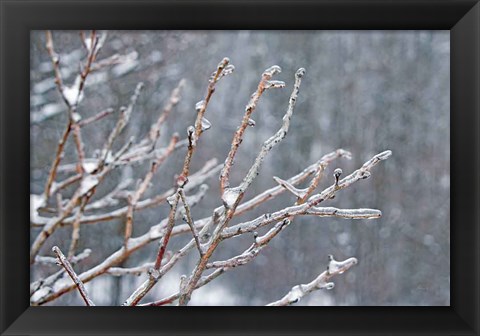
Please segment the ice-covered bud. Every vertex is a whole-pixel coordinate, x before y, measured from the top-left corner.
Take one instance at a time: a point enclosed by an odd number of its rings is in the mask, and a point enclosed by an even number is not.
[[[224,57],[220,63],[218,64],[217,68],[222,69],[223,69],[230,63],[230,59],[228,57]]]
[[[304,76],[306,71],[305,68],[300,68],[296,71],[295,76],[298,78],[300,78]]]
[[[391,156],[392,155],[392,151],[391,150],[387,150],[383,152],[378,154],[377,157],[377,158],[381,160],[385,160]]]
[[[248,126],[253,127],[257,124],[256,123],[255,120],[254,120],[250,118],[249,120],[248,118]]]
[[[202,131],[205,131],[211,128],[212,125],[211,124],[209,120],[204,117],[202,117],[201,123],[201,127]]]
[[[277,65],[274,65],[264,71],[263,76],[270,76],[270,77],[281,72],[281,67]]]
[[[195,105],[195,110],[198,112],[202,110],[203,108],[204,110],[205,104],[205,100],[200,100],[202,101],[198,101]]]
[[[235,66],[232,64],[228,64],[230,65],[227,65],[224,69],[222,73],[222,76],[226,76],[230,74],[235,70]]]

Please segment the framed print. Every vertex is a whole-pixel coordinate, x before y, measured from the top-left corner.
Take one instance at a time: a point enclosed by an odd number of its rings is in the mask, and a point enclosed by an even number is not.
[[[475,1],[312,2],[158,1],[147,2],[2,1],[1,212],[2,265],[1,332],[6,335],[37,334],[338,334],[378,333],[421,334],[479,334],[478,166],[480,5]]]

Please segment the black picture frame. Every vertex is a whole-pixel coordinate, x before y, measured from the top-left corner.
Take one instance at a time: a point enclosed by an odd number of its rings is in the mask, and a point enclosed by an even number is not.
[[[1,241],[0,298],[0,332],[4,335],[70,335],[231,334],[273,334],[277,335],[332,334],[392,334],[479,335],[480,280],[479,215],[480,19],[480,4],[474,0],[388,1],[363,0],[313,1],[131,1],[45,1],[1,0],[1,73],[0,226]],[[299,307],[283,309],[260,307],[206,307],[125,309],[120,307],[30,307],[28,294],[29,276],[29,102],[29,39],[31,29],[81,29],[86,27],[101,29],[373,29],[409,30],[414,29],[450,30],[451,36],[451,307]]]

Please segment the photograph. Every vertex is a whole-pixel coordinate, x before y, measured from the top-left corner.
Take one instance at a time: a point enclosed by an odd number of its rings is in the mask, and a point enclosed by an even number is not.
[[[30,30],[30,196],[30,266],[30,306],[450,306],[450,126],[450,30]]]

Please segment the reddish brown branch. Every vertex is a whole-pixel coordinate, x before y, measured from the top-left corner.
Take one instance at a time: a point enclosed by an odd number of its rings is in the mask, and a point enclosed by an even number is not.
[[[235,133],[231,143],[231,147],[224,164],[220,177],[220,189],[222,196],[225,190],[225,189],[229,187],[229,176],[234,160],[237,151],[243,139],[243,136],[246,129],[251,124],[251,116],[254,111],[255,110],[259,100],[263,93],[267,89],[267,85],[273,75],[278,73],[282,70],[277,66],[272,66],[263,73],[260,81],[255,92],[251,96],[250,100],[246,106],[244,115],[241,124]]]

